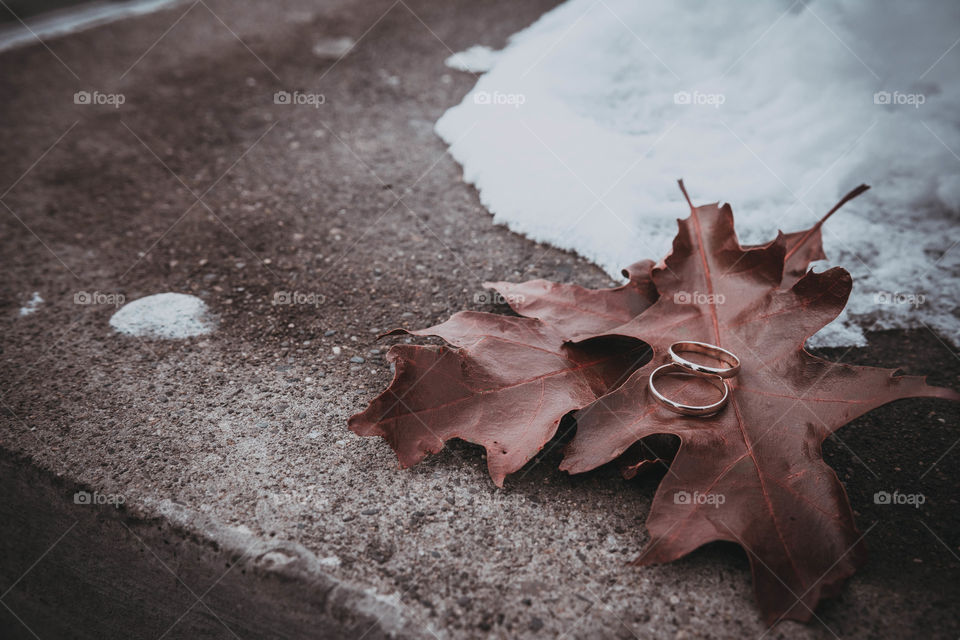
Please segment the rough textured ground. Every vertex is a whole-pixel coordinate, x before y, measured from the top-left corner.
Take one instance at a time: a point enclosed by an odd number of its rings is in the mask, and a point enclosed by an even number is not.
[[[712,545],[673,565],[641,569],[626,567],[645,541],[644,523],[657,477],[623,481],[612,467],[574,478],[558,473],[555,446],[496,491],[477,448],[458,443],[410,471],[401,471],[385,443],[351,435],[344,423],[391,378],[374,335],[392,326],[425,326],[461,309],[491,309],[474,301],[484,279],[552,278],[599,286],[606,278],[587,263],[495,228],[432,130],[432,123],[470,88],[474,77],[444,68],[443,58],[476,43],[499,47],[552,2],[285,2],[243,4],[208,0],[33,47],[3,54],[1,77],[0,253],[1,443],[12,486],[39,486],[35,518],[6,519],[0,551],[0,630],[19,638],[77,610],[59,605],[58,575],[71,585],[124,566],[130,549],[148,560],[152,550],[200,596],[212,581],[188,567],[224,563],[215,551],[247,544],[300,545],[315,570],[400,615],[369,628],[421,637],[756,637],[766,633],[753,606],[747,557],[735,546]],[[814,625],[780,624],[764,637],[956,637],[960,631],[960,526],[955,489],[960,463],[958,408],[932,401],[903,401],[857,420],[826,445],[825,455],[845,482],[873,557],[836,600],[822,604]],[[112,305],[74,303],[77,292],[121,294],[128,300],[167,290],[199,295],[220,315],[220,329],[209,337],[172,342],[119,337],[108,326]],[[956,351],[928,332],[873,334],[869,348],[826,352],[828,357],[934,375],[932,382],[960,388]],[[131,622],[98,628],[97,615],[76,619],[75,635],[144,637],[178,620],[160,586],[110,610]],[[197,604],[166,637],[223,636],[269,635],[261,627],[242,624],[242,609],[218,624]],[[71,504],[75,486],[125,497],[124,509]],[[360,44],[340,62],[313,53],[316,43],[348,35]],[[876,505],[874,491],[924,492],[922,508]],[[273,104],[275,90],[323,93],[320,108]],[[73,104],[77,90],[125,94],[121,108]],[[84,543],[124,549],[81,568],[73,560]],[[334,635],[334,630],[290,624],[271,635]],[[317,304],[273,305],[278,291],[312,295]],[[35,290],[47,301],[31,316],[17,311]],[[315,581],[284,575],[307,594],[326,597]],[[215,582],[204,600],[218,601]],[[231,581],[225,594],[246,592]]]

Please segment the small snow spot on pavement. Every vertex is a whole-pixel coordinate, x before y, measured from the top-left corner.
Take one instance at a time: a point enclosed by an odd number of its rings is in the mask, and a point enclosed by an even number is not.
[[[175,293],[162,293],[144,297],[133,301],[118,310],[110,319],[110,325],[119,332],[124,334],[152,338],[179,339],[208,334],[216,328],[216,321],[209,313],[207,305],[200,299],[191,295]]]
[[[39,292],[33,292],[32,297],[20,308],[19,313],[20,316],[26,316],[35,312],[39,306],[44,302],[43,298],[39,294]]]
[[[489,71],[497,59],[499,52],[494,50],[489,47],[481,45],[475,45],[462,52],[456,53],[446,59],[445,64],[450,68],[460,71],[478,73]]]
[[[342,37],[340,38],[325,38],[316,42],[312,50],[313,54],[318,57],[325,58],[337,58],[341,57],[350,51],[356,43],[351,37]]]

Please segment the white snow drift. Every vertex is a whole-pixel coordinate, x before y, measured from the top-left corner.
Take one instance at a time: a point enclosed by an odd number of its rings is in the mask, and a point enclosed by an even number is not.
[[[772,238],[778,228],[788,231],[809,227],[847,191],[864,181],[874,188],[841,210],[825,227],[825,246],[832,263],[848,268],[856,280],[848,311],[813,340],[819,344],[862,344],[862,329],[929,326],[960,342],[960,321],[953,310],[960,293],[957,217],[960,200],[960,45],[960,3],[772,2],[749,5],[665,0],[570,0],[515,36],[466,98],[442,117],[435,127],[497,221],[536,239],[578,251],[615,275],[634,259],[663,257],[676,231],[675,219],[688,214],[675,180],[683,176],[695,202],[731,202],[744,243],[757,243]]]

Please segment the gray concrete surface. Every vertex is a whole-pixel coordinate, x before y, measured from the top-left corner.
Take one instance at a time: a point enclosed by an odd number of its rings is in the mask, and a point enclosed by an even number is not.
[[[0,219],[1,425],[4,499],[0,512],[0,622],[4,637],[376,637],[791,637],[956,637],[960,631],[960,517],[956,508],[957,408],[933,401],[903,401],[864,417],[840,432],[823,452],[845,482],[873,556],[837,599],[823,604],[809,627],[787,622],[767,632],[754,607],[746,556],[734,546],[712,545],[671,566],[628,568],[646,538],[643,524],[658,478],[623,481],[613,467],[572,478],[557,472],[558,442],[498,491],[487,478],[480,450],[457,443],[410,471],[401,471],[385,443],[352,435],[344,423],[391,378],[374,334],[395,325],[424,326],[474,304],[483,279],[548,278],[606,285],[603,273],[571,255],[541,246],[494,226],[432,130],[433,122],[469,90],[473,77],[444,68],[444,57],[477,43],[499,47],[552,2],[315,2],[243,3],[208,0],[1,55]],[[119,337],[108,328],[112,306],[74,304],[79,291],[123,294],[128,300],[168,290],[200,295],[222,319],[214,335],[175,343]],[[956,350],[928,332],[872,334],[870,348],[827,352],[830,357],[932,374],[935,383],[960,387]],[[920,510],[875,505],[874,491],[921,489],[929,498]],[[351,36],[359,45],[340,62],[313,53],[317,42]],[[124,93],[121,108],[73,104],[76,90]],[[321,108],[273,104],[277,90],[324,93]],[[73,503],[78,489],[124,497],[122,509]],[[279,291],[322,294],[322,305],[272,305]],[[34,290],[47,301],[31,316],[17,314]]]
[[[256,536],[244,527],[227,527],[168,500],[147,500],[125,511],[114,507],[77,509],[73,497],[85,491],[6,453],[0,463],[0,476],[6,491],[0,513],[4,518],[4,532],[14,539],[0,549],[4,567],[22,566],[24,560],[46,559],[9,585],[5,583],[5,638],[130,637],[304,637],[354,638],[417,637],[419,630],[408,625],[397,602],[331,576],[320,559],[299,543]],[[58,530],[63,532],[52,542],[48,536]]]

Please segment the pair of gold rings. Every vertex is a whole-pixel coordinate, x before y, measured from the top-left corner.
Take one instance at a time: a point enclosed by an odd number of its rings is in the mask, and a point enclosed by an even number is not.
[[[735,354],[718,346],[707,343],[692,341],[678,341],[669,347],[670,362],[655,369],[649,377],[648,386],[653,396],[661,405],[678,414],[702,417],[712,415],[720,411],[728,403],[730,391],[724,379],[737,375],[740,369],[740,360]],[[722,396],[718,401],[707,405],[687,405],[666,397],[655,387],[655,379],[666,374],[702,378],[721,392]],[[689,360],[681,356],[680,353],[701,353],[728,366],[722,367],[712,367]]]

